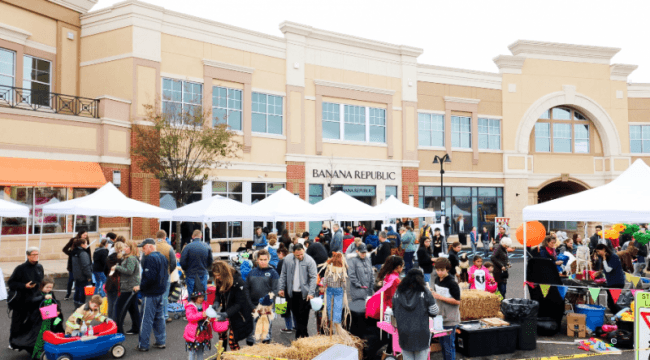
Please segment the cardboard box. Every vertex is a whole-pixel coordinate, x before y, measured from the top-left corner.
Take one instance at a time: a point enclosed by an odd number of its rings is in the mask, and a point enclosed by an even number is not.
[[[430,352],[432,353],[441,352],[442,350],[442,348],[440,344],[438,343],[431,343],[430,348]]]
[[[586,329],[586,314],[581,314],[571,313],[567,315],[567,336],[572,337],[577,337],[584,338],[587,336]]]

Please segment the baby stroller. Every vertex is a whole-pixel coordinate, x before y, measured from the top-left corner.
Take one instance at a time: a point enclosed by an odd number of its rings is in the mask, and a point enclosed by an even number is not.
[[[168,305],[167,312],[176,320],[180,319],[185,313],[184,303],[183,299],[187,299],[188,294],[187,293],[186,279],[184,273],[180,267],[180,266],[177,262],[177,267],[170,277],[170,288],[168,300]],[[180,258],[180,254],[177,254],[177,259]]]

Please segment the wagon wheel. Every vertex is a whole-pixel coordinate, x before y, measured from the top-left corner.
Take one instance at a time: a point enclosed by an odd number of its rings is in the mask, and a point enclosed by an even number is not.
[[[111,349],[111,353],[114,358],[122,358],[125,354],[125,349],[123,345],[121,344],[116,344],[118,345],[114,345]]]
[[[45,352],[43,352],[40,358],[40,360],[48,360],[46,355]]]
[[[57,360],[72,360],[72,358],[70,356],[66,355],[62,355],[58,357]]]

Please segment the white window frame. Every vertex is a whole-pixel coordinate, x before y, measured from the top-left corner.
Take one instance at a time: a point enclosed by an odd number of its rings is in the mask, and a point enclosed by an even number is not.
[[[243,114],[243,110],[245,105],[244,100],[244,91],[241,89],[230,88],[223,86],[213,85],[212,90],[212,105],[211,105],[213,117],[212,120],[212,126],[216,125],[214,117],[215,109],[224,109],[226,112],[226,116],[225,123],[228,124],[228,120],[230,116],[230,111],[236,111],[240,112],[240,123],[239,125],[240,129],[235,129],[231,127],[232,130],[238,132],[243,132],[243,121],[244,123]],[[220,106],[215,105],[214,98],[215,90],[220,89],[218,88],[226,89],[226,107],[224,108]],[[240,109],[230,108],[229,103],[230,97],[229,91],[236,91],[240,93],[240,99],[241,105]],[[251,108],[252,110],[252,103]]]
[[[472,118],[464,116],[451,116],[451,134],[452,148],[457,149],[472,149]],[[463,131],[461,123],[459,123],[459,130],[454,132],[453,127],[454,118],[463,119],[469,119],[469,132]],[[465,147],[462,146],[461,135],[468,134],[469,136],[469,146]],[[458,146],[453,145],[455,135],[458,136]]]
[[[478,148],[480,150],[501,150],[501,120],[497,119],[487,118],[478,118],[478,137],[479,135]],[[498,139],[498,148],[492,148],[490,139],[497,137]],[[481,143],[480,139],[482,135],[487,137],[487,147],[481,147]],[[494,127],[490,126],[494,123],[498,123],[498,129],[499,129],[498,133],[492,133],[492,128]],[[481,132],[482,128],[481,123],[483,121],[487,121],[487,132]]]
[[[245,226],[243,221],[215,221],[210,223],[210,228],[211,234],[212,239],[243,239],[245,234],[244,230]],[[220,195],[235,201],[238,200],[231,199],[229,195],[234,194],[241,194],[242,198],[242,203],[244,203],[245,193],[246,192],[244,184],[246,182],[239,180],[238,181],[232,180],[216,180],[211,182],[210,188],[210,192],[211,196]],[[219,238],[215,237],[212,231],[212,223],[219,223],[222,222],[226,222],[226,238]],[[214,182],[222,182],[226,183],[226,192],[218,192],[214,191]],[[240,223],[242,236],[238,237],[234,237],[232,233],[235,226],[232,224],[237,222]],[[241,192],[230,192],[230,183],[241,183]],[[243,103],[243,97],[242,100]]]
[[[426,148],[445,148],[445,121],[444,114],[426,113],[418,113],[418,146]],[[425,145],[421,145],[420,142],[419,133],[422,132],[429,132],[430,140],[429,144]],[[425,120],[429,123],[429,130],[419,128],[420,116],[425,116],[429,118]],[[433,123],[434,117],[439,117],[442,121],[442,129],[441,131],[433,129]],[[434,145],[432,141],[433,141],[433,133],[442,133],[442,144],[438,145]]]
[[[339,118],[338,122],[339,128],[339,139],[322,137],[327,141],[356,143],[360,144],[385,145],[388,136],[387,131],[387,118],[386,109],[367,106],[363,106],[340,103],[322,102],[323,105],[327,104],[334,105],[339,107]],[[365,118],[364,121],[365,138],[363,141],[359,140],[355,140],[345,139],[345,126],[346,122],[345,117],[345,106],[355,107],[363,109],[362,113]],[[378,142],[370,141],[370,108],[384,111],[384,142]],[[327,122],[334,123],[338,121],[330,120],[325,120],[323,114],[325,107],[322,105],[321,114],[322,123]],[[354,125],[361,125],[356,123],[348,123]],[[382,125],[371,125],[374,126],[379,127]]]
[[[552,131],[552,152],[557,153],[563,153],[568,154],[573,153],[573,129],[572,124],[574,123],[568,122],[564,123],[552,123],[551,129]],[[568,138],[570,146],[569,151],[557,151],[555,147],[555,141],[556,139],[560,139],[567,140]],[[558,125],[564,125],[568,126],[569,130],[569,137],[560,137],[556,136],[555,131],[555,126]]]
[[[261,114],[265,116],[266,126],[266,131],[262,132],[253,130],[252,133],[263,134],[276,135],[280,136],[284,135],[284,97],[279,95],[269,94],[261,92],[253,92],[252,97],[256,95],[262,95],[266,97],[266,107],[265,112],[254,111],[253,108],[254,101],[251,99],[251,110],[252,114]],[[281,129],[280,133],[269,133],[269,115],[276,116],[280,116]],[[274,97],[280,99],[281,112],[279,115],[274,113],[270,115],[269,106],[269,97]],[[243,98],[242,101],[243,104]]]
[[[23,72],[22,86],[24,93],[29,93],[31,98],[31,91],[32,93],[31,83],[35,83],[48,86],[48,93],[52,92],[53,79],[52,66],[52,61],[31,55],[23,54],[23,71],[28,58],[31,63],[31,59],[35,59],[41,61],[47,62],[48,64],[49,83],[45,83],[40,81],[31,79],[31,74],[28,79],[24,71]],[[44,107],[52,107],[48,97],[47,101],[48,105],[35,104]],[[25,82],[30,82],[30,87],[29,89],[25,87]],[[32,102],[29,104],[35,105],[32,98]],[[14,80],[15,78],[15,65],[14,67]],[[15,56],[13,61],[16,61]],[[21,101],[22,103],[22,99],[17,99]]]
[[[10,74],[0,74],[0,76],[7,77],[11,78],[12,81],[10,86],[15,88],[16,66],[17,60],[15,51],[3,48],[0,48],[0,52],[6,52],[8,53],[12,56],[13,62],[11,65],[12,67],[12,73]]]
[[[629,126],[630,138],[630,153],[637,154],[646,154],[650,153],[650,147],[646,152],[643,145],[645,141],[650,141],[650,136],[647,140],[643,136],[643,129],[644,127],[648,128],[648,134],[650,134],[650,125],[631,125]],[[641,143],[641,151],[639,152],[634,152],[632,148],[632,142],[634,141],[640,141]],[[632,139],[632,131],[631,131],[633,127],[635,127],[639,129],[640,137],[639,139]]]
[[[180,92],[181,96],[181,101],[167,100],[163,97],[161,100],[161,112],[164,112],[165,107],[163,106],[166,102],[180,105],[181,113],[184,111],[184,106],[199,106],[201,109],[203,106],[203,95],[204,89],[203,84],[198,82],[178,79],[163,76],[161,83],[161,94],[164,94],[164,83],[166,79],[173,82],[181,82],[181,88]],[[184,96],[184,89],[185,83],[189,83],[195,85],[199,85],[201,89],[200,94],[201,98],[198,104],[185,101]],[[187,124],[172,124],[178,126],[187,126]]]
[[[575,123],[574,121],[572,131],[573,139],[572,144],[573,142],[573,152],[579,154],[588,154],[592,151],[590,151],[591,147],[590,134],[590,125],[587,123]],[[587,151],[585,152],[579,152],[577,151],[576,142],[578,140],[587,140]],[[577,126],[586,126],[587,128],[587,137],[585,138],[578,138],[578,134],[576,130]]]
[[[366,115],[368,127],[367,125],[366,130],[366,136],[367,142],[372,143],[376,143],[385,144],[386,142],[387,134],[386,111],[387,109],[366,107]],[[371,127],[383,128],[384,134],[384,141],[382,142],[376,141],[372,141],[370,135],[370,131]],[[379,113],[383,113],[383,125],[371,124],[371,117],[370,113],[373,112],[370,110],[375,110],[375,114]],[[376,115],[372,117],[378,119],[380,119]]]

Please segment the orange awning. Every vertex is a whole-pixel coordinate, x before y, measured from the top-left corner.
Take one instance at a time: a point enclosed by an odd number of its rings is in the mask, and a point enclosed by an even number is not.
[[[98,163],[69,161],[34,159],[0,157],[0,185],[25,186],[40,186],[98,188],[106,184],[106,181],[101,168]]]

